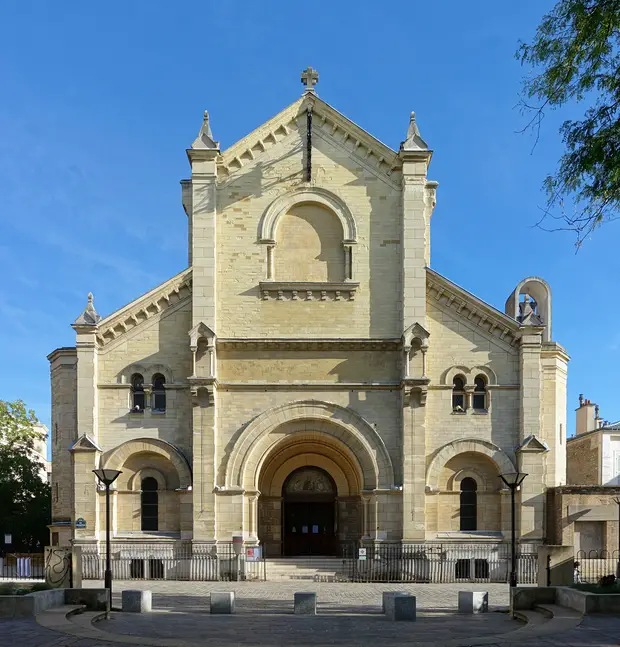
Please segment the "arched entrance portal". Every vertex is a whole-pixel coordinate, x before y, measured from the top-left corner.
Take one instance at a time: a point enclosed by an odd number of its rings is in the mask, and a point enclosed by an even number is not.
[[[282,487],[283,515],[283,552],[285,556],[334,555],[337,550],[336,519],[337,515],[336,502],[337,491],[335,482],[325,470],[311,465],[295,469],[287,478]]]

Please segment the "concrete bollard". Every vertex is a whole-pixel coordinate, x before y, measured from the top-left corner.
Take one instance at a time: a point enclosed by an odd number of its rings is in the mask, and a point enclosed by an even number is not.
[[[395,596],[407,595],[406,591],[385,591],[382,595],[382,611],[384,614],[391,615],[393,612],[393,601]]]
[[[416,621],[416,597],[412,595],[396,595],[392,598],[393,604],[392,612],[390,615],[391,619],[395,621]]]
[[[316,615],[316,593],[312,592],[294,592],[294,614],[311,615]]]
[[[210,614],[233,614],[235,611],[235,592],[212,592],[210,595]]]
[[[122,611],[125,612],[142,613],[151,612],[152,608],[152,595],[151,591],[135,590],[122,590]]]
[[[471,614],[484,613],[488,612],[488,592],[458,591],[458,612],[464,614]]]

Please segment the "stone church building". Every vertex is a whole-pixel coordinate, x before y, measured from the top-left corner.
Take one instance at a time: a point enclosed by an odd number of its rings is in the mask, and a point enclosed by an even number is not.
[[[413,112],[402,145],[393,151],[316,95],[317,73],[310,68],[301,75],[305,88],[300,98],[226,150],[220,148],[206,112],[198,135],[187,151],[192,175],[181,182],[183,207],[188,219],[188,268],[114,313],[101,318],[92,299],[74,324],[76,344],[50,353],[53,413],[52,543],[91,546],[104,541],[105,497],[92,471],[99,466],[123,471],[112,487],[112,536],[114,543],[222,544],[242,535],[247,546],[261,545],[266,556],[335,555],[353,542],[508,541],[510,534],[510,496],[497,475],[518,470],[528,473],[519,495],[519,530],[523,539],[537,543],[545,538],[545,489],[565,483],[566,351],[552,339],[551,291],[543,279],[528,277],[513,289],[501,311],[431,269],[431,222],[438,184],[428,177],[432,151],[421,135]]]

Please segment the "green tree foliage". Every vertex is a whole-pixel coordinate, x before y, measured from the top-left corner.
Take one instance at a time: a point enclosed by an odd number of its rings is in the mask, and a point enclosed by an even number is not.
[[[36,440],[44,440],[45,435],[36,428],[37,420],[33,411],[27,409],[22,401],[8,402],[0,400],[0,533],[12,533],[14,550],[27,552],[41,550],[48,542],[49,531],[46,526],[50,523],[51,511],[51,497],[49,485],[41,480],[40,471],[42,465],[33,452]]]
[[[522,63],[531,65],[535,71],[523,81],[524,98],[521,105],[534,114],[527,128],[539,129],[546,110],[559,108],[570,102],[583,102],[586,108],[582,120],[565,120],[560,130],[565,147],[556,172],[546,178],[544,185],[547,195],[547,203],[541,223],[550,217],[558,222],[552,229],[573,230],[577,236],[577,247],[599,224],[618,218],[620,203],[620,0],[560,0],[550,12],[543,17],[531,44],[521,43],[516,55]]]

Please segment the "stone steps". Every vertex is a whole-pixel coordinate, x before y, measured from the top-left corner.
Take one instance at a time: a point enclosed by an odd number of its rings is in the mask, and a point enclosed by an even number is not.
[[[337,579],[342,570],[342,559],[335,557],[301,557],[297,558],[279,558],[266,560],[266,568],[267,580],[299,580],[322,581],[333,581]]]

